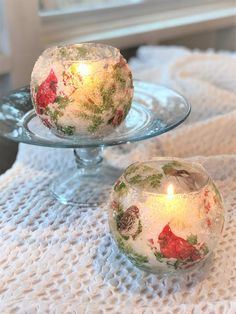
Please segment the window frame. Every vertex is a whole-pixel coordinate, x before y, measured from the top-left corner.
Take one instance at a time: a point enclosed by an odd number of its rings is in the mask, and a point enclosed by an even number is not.
[[[159,40],[172,38],[178,36],[208,30],[236,25],[236,9],[234,0],[227,0],[223,2],[219,0],[198,0],[197,2],[192,0],[181,0],[177,1],[169,0],[151,0],[125,6],[104,8],[97,10],[92,10],[82,11],[77,9],[75,10],[40,12],[40,16],[42,28],[42,41],[45,47],[55,44],[91,41],[97,41],[114,45],[120,48],[127,48],[142,44],[155,43]]]
[[[173,6],[174,0],[151,0],[145,2],[124,7],[112,8],[80,12],[55,12],[39,13],[38,0],[0,0],[0,9],[4,11],[4,30],[0,30],[0,79],[9,75],[11,84],[10,88],[16,88],[28,84],[33,66],[41,52],[46,48],[53,45],[60,45],[64,43],[70,43],[90,41],[95,41],[110,44],[121,49],[147,44],[156,44],[161,40],[175,38],[180,36],[220,29],[236,25],[236,13],[235,0],[198,0],[196,5],[196,0],[178,0],[179,9]]]

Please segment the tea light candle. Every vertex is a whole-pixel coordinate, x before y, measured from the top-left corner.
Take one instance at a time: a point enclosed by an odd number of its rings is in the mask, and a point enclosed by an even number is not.
[[[111,197],[109,209],[109,221],[112,234],[120,250],[137,266],[145,270],[156,273],[168,273],[191,268],[208,257],[215,247],[221,233],[224,221],[224,215],[222,199],[218,190],[210,177],[201,165],[178,159],[159,158],[154,161],[146,162],[138,162],[128,167],[115,185]]]
[[[103,136],[108,134],[121,124],[130,110],[133,94],[133,85],[131,72],[126,61],[120,53],[118,49],[106,45],[91,43],[82,43],[84,44],[70,45],[50,48],[44,51],[35,64],[32,74],[31,81],[31,89],[32,101],[37,114],[46,126],[59,135],[64,136],[82,135],[95,136]]]

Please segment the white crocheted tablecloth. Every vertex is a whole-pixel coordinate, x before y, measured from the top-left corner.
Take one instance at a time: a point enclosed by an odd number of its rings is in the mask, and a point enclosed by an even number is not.
[[[236,77],[236,59],[232,53],[193,52],[182,48],[152,47],[143,47],[139,49],[137,58],[130,60],[135,77],[169,86],[179,91],[189,99],[192,105],[192,113],[188,120],[179,128],[161,136],[144,142],[107,149],[106,156],[110,162],[125,166],[136,160],[147,159],[157,156],[171,156],[195,158],[205,166],[216,181],[224,197],[226,221],[222,237],[211,260],[201,270],[176,277],[166,277],[162,278],[140,271],[121,255],[112,240],[109,231],[105,206],[80,212],[76,206],[61,205],[50,196],[49,187],[54,176],[68,168],[74,163],[72,151],[64,149],[42,148],[34,146],[20,145],[17,160],[12,168],[0,177],[0,313],[158,313],[236,313]]]

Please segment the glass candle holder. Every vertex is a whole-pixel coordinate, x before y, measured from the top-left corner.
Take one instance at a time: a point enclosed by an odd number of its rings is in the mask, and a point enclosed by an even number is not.
[[[101,137],[108,134],[121,124],[130,110],[133,94],[133,86],[132,75],[127,63],[118,49],[105,45],[93,43],[85,43],[81,44],[71,45],[50,48],[44,51],[35,64],[31,78],[31,89],[32,101],[37,114],[44,124],[53,131],[56,135],[65,137],[72,136],[78,136]]]
[[[109,209],[109,221],[112,234],[119,248],[129,259],[133,263],[142,269],[155,273],[171,273],[190,269],[206,259],[211,253],[216,245],[222,231],[224,220],[224,214],[222,198],[216,186],[203,167],[199,164],[179,159],[165,158],[159,158],[153,161],[134,163],[128,167],[116,183],[113,189]]]

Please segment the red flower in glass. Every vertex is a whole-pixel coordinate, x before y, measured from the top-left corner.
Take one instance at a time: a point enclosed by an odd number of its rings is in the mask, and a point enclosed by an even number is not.
[[[160,245],[160,249],[163,256],[167,258],[175,258],[179,260],[185,260],[190,258],[193,261],[200,259],[200,256],[198,251],[194,246],[184,239],[175,235],[171,230],[168,224],[163,228],[163,229],[158,238],[158,242]]]
[[[42,119],[43,124],[47,127],[50,128],[52,127],[52,125],[48,119]]]
[[[39,110],[40,109],[45,109],[49,103],[53,103],[55,101],[56,95],[57,85],[58,81],[56,76],[53,70],[51,70],[48,76],[44,82],[39,86],[38,91],[36,97],[36,102]]]
[[[124,118],[124,114],[123,110],[119,109],[117,110],[116,111],[114,117],[108,122],[111,123],[113,127],[116,127],[120,125]]]

